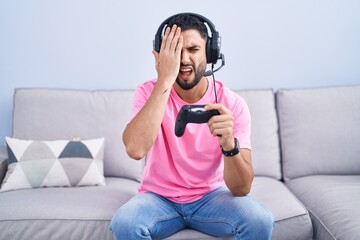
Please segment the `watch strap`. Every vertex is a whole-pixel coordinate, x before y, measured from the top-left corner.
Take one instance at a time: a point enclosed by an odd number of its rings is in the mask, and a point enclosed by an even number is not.
[[[229,157],[237,155],[240,151],[239,143],[237,138],[234,138],[234,142],[235,146],[234,149],[230,150],[231,151],[226,151],[221,147],[223,155]]]

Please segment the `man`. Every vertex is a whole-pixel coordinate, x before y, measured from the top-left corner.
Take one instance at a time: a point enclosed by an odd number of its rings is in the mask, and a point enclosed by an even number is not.
[[[207,57],[208,31],[200,15],[183,13],[175,15],[169,20],[158,52],[154,50],[155,64],[158,75],[156,79],[143,83],[135,92],[133,109],[134,113],[123,134],[123,140],[128,154],[132,159],[140,160],[146,156],[146,164],[138,195],[118,209],[113,218],[110,227],[116,240],[163,239],[185,228],[190,228],[215,236],[234,236],[234,239],[270,239],[273,226],[273,218],[266,208],[251,197],[247,195],[250,191],[254,176],[251,157],[250,132],[251,121],[249,111],[245,101],[218,81],[214,84],[204,76],[208,61]],[[187,124],[183,137],[175,137],[174,130],[177,115],[182,105],[206,105],[204,110],[217,110],[220,114],[210,118],[207,124]]]

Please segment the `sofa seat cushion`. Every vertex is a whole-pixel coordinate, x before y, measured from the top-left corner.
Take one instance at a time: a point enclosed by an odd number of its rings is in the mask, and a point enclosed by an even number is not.
[[[79,240],[84,239],[113,239],[109,227],[110,221],[117,208],[121,206],[137,193],[138,182],[129,179],[113,178],[106,178],[106,186],[97,186],[66,188],[46,188],[28,189],[4,192],[0,194],[0,215],[1,239],[63,239],[63,236],[67,236],[67,239]]]
[[[168,240],[229,240],[233,239],[231,237],[225,238],[211,236],[191,229],[185,229],[165,239]]]
[[[357,239],[360,235],[360,210],[359,206],[360,200],[360,175],[339,175],[335,176],[325,175],[318,175],[299,178],[287,182],[287,185],[303,203],[310,213],[314,228],[314,239]]]
[[[272,178],[264,177],[255,177],[250,195],[251,195],[268,207],[273,214],[275,219],[275,226],[273,232],[272,239],[281,240],[295,239],[300,240],[307,240],[312,238],[312,226],[310,217],[306,209],[294,195],[282,182]]]

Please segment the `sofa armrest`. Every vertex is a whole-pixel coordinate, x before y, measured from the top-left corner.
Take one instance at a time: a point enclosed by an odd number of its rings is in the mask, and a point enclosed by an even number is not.
[[[8,158],[6,146],[0,146],[0,186],[5,176],[7,169],[7,158]]]

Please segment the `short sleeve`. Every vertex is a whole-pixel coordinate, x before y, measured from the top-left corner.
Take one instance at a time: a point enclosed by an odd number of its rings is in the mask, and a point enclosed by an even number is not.
[[[147,101],[154,87],[154,81],[150,81],[142,84],[137,87],[134,93],[133,99],[132,112],[131,116],[128,122],[129,123],[139,112],[143,107]]]
[[[240,98],[240,102],[236,105],[236,109],[234,111],[234,136],[238,139],[240,147],[241,148],[246,148],[251,149],[251,117],[249,109],[247,104],[243,98]]]

